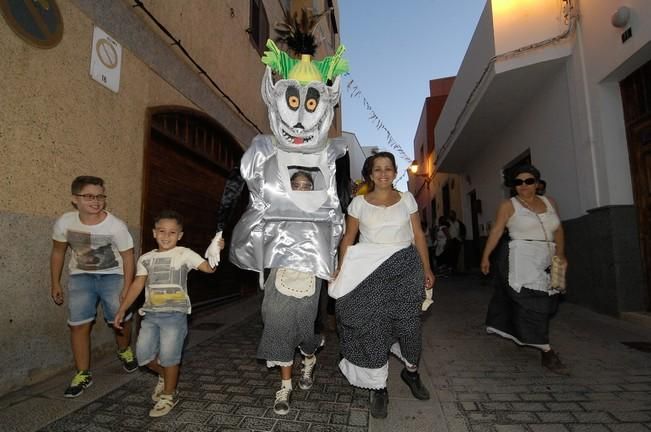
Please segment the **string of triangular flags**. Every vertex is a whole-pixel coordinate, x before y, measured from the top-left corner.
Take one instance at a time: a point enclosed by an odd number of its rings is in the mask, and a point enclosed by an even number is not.
[[[383,130],[386,134],[386,141],[389,146],[398,153],[399,156],[407,162],[411,164],[412,160],[394,138],[383,122],[375,112],[365,96],[363,94],[358,84],[356,84],[354,78],[346,85],[347,92],[351,98],[361,98],[364,107],[369,113],[369,119],[375,126],[379,130]],[[346,72],[345,76],[349,76],[351,74]]]

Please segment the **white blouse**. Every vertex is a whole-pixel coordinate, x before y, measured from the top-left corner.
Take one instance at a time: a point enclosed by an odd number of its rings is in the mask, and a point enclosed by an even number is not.
[[[417,204],[412,194],[408,192],[401,192],[401,199],[395,204],[388,206],[379,206],[368,203],[363,195],[355,197],[348,208],[348,214],[359,221],[360,243],[393,244],[405,247],[413,242],[413,230],[411,224],[411,215],[418,210]]]
[[[328,292],[330,296],[336,299],[354,290],[363,280],[380,266],[390,256],[413,243],[413,229],[411,225],[411,214],[417,212],[417,204],[412,194],[404,191],[399,202],[390,206],[378,206],[368,203],[363,196],[355,197],[348,208],[348,214],[359,221],[360,241],[356,244],[348,247],[340,270],[336,279],[329,285]]]

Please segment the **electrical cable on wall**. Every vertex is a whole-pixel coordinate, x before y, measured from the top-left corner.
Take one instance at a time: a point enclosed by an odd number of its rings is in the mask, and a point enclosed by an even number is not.
[[[139,8],[156,24],[159,29],[173,41],[172,46],[177,46],[186,57],[198,70],[200,74],[205,76],[207,80],[211,83],[213,87],[217,89],[220,94],[233,106],[238,113],[258,131],[258,133],[262,134],[262,130],[248,117],[231,97],[226,94],[200,64],[198,64],[185,48],[182,44],[180,39],[175,38],[169,30],[161,23],[155,17],[146,7],[141,0],[134,0],[134,8]]]
[[[386,132],[386,140],[388,145],[397,152],[402,159],[409,163],[412,163],[412,158],[409,157],[404,150],[394,138],[382,121],[378,116],[369,103],[359,87],[359,85],[355,84],[355,80],[352,78],[346,87],[348,93],[351,98],[356,98],[361,95],[364,108],[369,112],[369,120],[373,122],[378,130],[381,129]],[[350,76],[348,72],[345,76]]]
[[[564,32],[554,37],[535,43],[504,53],[491,57],[488,62],[478,80],[466,99],[465,103],[457,117],[454,124],[445,141],[438,152],[438,155],[444,155],[452,143],[461,122],[469,108],[476,92],[484,82],[492,65],[499,60],[505,60],[542,47],[557,43],[572,34],[576,26],[576,21],[578,17],[574,11],[575,7],[571,0],[562,0],[563,4],[561,8],[561,12],[568,27]]]

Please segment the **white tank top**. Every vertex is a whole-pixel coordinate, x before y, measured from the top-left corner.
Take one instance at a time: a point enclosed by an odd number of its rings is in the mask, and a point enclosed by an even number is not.
[[[545,241],[546,239],[540,224],[539,217],[544,227],[548,241],[553,241],[553,234],[560,225],[560,220],[552,205],[546,197],[541,196],[539,197],[545,204],[547,210],[543,213],[536,214],[522,205],[516,197],[512,197],[511,201],[515,211],[513,215],[508,220],[506,225],[512,240],[538,240]]]
[[[550,290],[550,278],[546,270],[551,263],[551,258],[555,252],[554,233],[560,225],[560,220],[552,205],[545,197],[541,196],[542,201],[546,204],[546,211],[537,215],[522,205],[516,197],[510,198],[515,211],[506,224],[511,238],[509,245],[509,272],[508,277],[511,288],[518,292],[524,287],[538,291],[546,291],[551,295],[557,293]]]

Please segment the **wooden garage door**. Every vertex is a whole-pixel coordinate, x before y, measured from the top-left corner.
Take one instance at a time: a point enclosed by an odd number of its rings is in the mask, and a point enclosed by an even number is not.
[[[638,213],[638,224],[642,257],[642,262],[646,269],[648,298],[651,299],[651,60],[641,67],[621,82],[620,86],[625,117],[632,179],[636,209]],[[646,304],[646,310],[651,311],[651,300]]]
[[[216,213],[224,188],[226,178],[231,168],[239,163],[242,152],[232,138],[211,121],[192,112],[176,111],[153,114],[152,118],[150,139],[146,152],[144,204],[142,218],[143,235],[142,242],[144,252],[157,248],[152,235],[153,219],[162,209],[174,209],[185,218],[184,235],[179,244],[190,248],[202,256],[216,231]],[[197,271],[190,272],[188,279],[189,295],[194,306],[239,296],[244,288],[241,283],[253,278],[227,261],[228,249],[222,252],[222,261],[216,272],[208,275]]]

